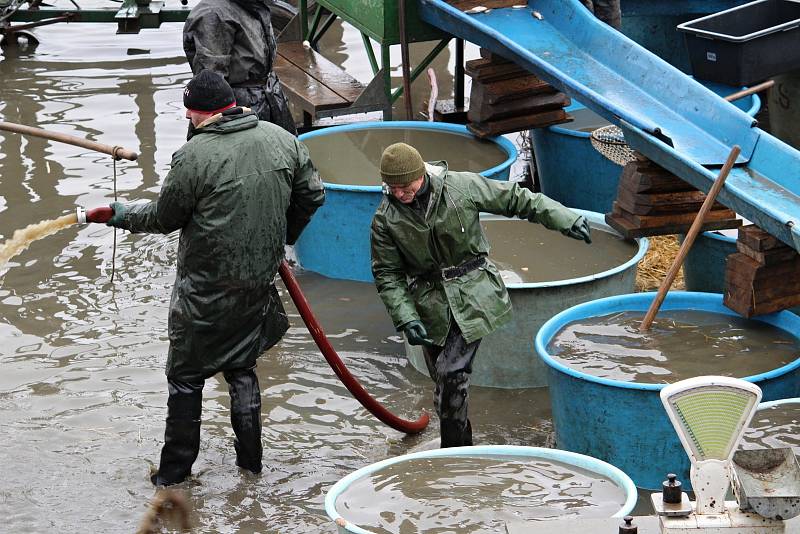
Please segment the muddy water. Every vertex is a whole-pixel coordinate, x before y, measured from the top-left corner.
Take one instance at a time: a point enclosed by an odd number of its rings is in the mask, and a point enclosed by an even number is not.
[[[757,411],[746,432],[742,441],[741,448],[747,449],[760,448],[771,448],[794,447],[796,454],[800,454],[800,402],[790,402],[762,409]]]
[[[110,283],[113,231],[104,225],[67,227],[12,258],[0,280],[0,504],[4,532],[133,532],[154,492],[146,476],[162,445],[166,400],[167,307],[174,277],[177,236],[119,234],[116,282]],[[263,392],[265,471],[259,478],[241,474],[235,469],[226,385],[222,379],[209,379],[204,392],[202,444],[193,480],[183,486],[197,532],[335,533],[323,510],[324,492],[341,477],[371,462],[404,452],[437,434],[437,421],[422,436],[408,439],[377,422],[350,397],[331,372],[291,307],[293,327],[281,344],[262,357],[257,371]],[[182,87],[190,76],[181,47],[180,25],[171,24],[136,35],[116,35],[113,25],[63,24],[40,30],[40,47],[0,57],[0,120],[34,125],[140,151],[138,163],[118,162],[118,189],[121,200],[155,198],[173,152],[185,141],[186,125],[182,107]],[[432,406],[430,383],[407,365],[400,342],[372,285],[332,281],[305,273],[298,278],[334,346],[366,388],[398,414],[409,418]],[[97,207],[113,201],[111,158],[74,147],[0,132],[0,241],[8,240],[16,229],[74,212],[76,206]],[[544,444],[551,429],[548,397],[541,391],[495,391],[473,387],[471,413],[478,443]],[[337,30],[322,47],[335,61],[369,72],[358,32]]]
[[[569,324],[554,337],[548,348],[553,357],[564,364],[594,376],[626,381],[646,383],[670,383],[695,376],[706,375],[734,376],[740,378],[774,370],[800,357],[800,341],[789,333],[763,322],[708,312],[667,310],[659,313],[651,329],[645,333],[639,332],[638,327],[643,317],[644,312],[628,312],[585,319]]]
[[[490,256],[500,270],[505,283],[534,283],[569,279],[592,275],[617,267],[631,259],[637,253],[637,246],[610,233],[594,228],[592,232],[592,245],[567,237],[558,232],[549,230],[543,226],[516,219],[486,220],[481,222],[491,246]]]
[[[625,492],[610,480],[594,473],[558,462],[514,457],[475,456],[471,457],[415,459],[394,464],[355,481],[336,500],[337,511],[347,520],[370,531],[381,534],[444,533],[448,532],[473,533],[503,532],[507,521],[535,521],[575,516],[599,518],[610,517],[625,503]]]
[[[77,214],[68,214],[53,220],[48,220],[37,223],[31,224],[22,229],[14,231],[13,236],[0,246],[0,269],[2,269],[9,260],[16,255],[27,249],[33,241],[44,238],[57,232],[62,229],[77,223]]]
[[[304,141],[325,182],[349,185],[379,185],[381,181],[379,171],[380,158],[384,149],[392,143],[403,142],[415,146],[425,161],[446,160],[451,170],[479,172],[492,168],[504,162],[507,158],[506,153],[495,143],[449,133],[418,129],[383,128],[338,133],[308,138]]]

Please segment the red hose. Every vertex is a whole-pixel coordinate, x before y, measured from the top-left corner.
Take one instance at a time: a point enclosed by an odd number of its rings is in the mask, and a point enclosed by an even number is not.
[[[371,413],[382,422],[396,430],[409,434],[419,433],[425,429],[429,422],[430,416],[425,412],[415,421],[404,420],[391,413],[368,393],[348,370],[328,340],[313,313],[291,270],[286,261],[282,261],[279,267],[279,273],[290,295],[313,338],[327,361],[337,376],[355,398]]]

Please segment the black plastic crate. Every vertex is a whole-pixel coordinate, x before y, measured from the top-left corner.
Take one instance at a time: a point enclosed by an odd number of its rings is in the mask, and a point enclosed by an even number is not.
[[[684,33],[694,77],[737,86],[750,85],[772,76],[800,68],[800,0],[758,0],[741,6],[680,24],[676,28]]]

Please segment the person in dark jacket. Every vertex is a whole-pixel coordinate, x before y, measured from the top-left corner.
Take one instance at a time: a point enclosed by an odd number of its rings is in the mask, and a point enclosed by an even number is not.
[[[173,155],[171,167],[156,201],[132,204],[112,203],[113,215],[107,224],[133,232],[168,233],[180,230],[176,278],[168,314],[169,351],[166,366],[169,394],[164,445],[158,470],[151,479],[155,485],[171,485],[185,480],[199,452],[202,394],[205,379],[221,372],[229,387],[237,465],[256,474],[262,470],[261,417],[261,396],[255,369],[257,358],[280,339],[289,326],[274,280],[287,243],[292,245],[324,199],[323,185],[303,144],[280,127],[258,119],[254,112],[236,105],[233,90],[219,74],[204,69],[187,84],[184,93],[185,114],[195,126],[193,137]]]
[[[479,214],[485,212],[528,219],[572,238],[591,242],[590,228],[585,218],[542,194],[529,191],[515,183],[490,180],[475,173],[450,171],[445,162],[425,163],[416,148],[397,142],[384,150],[380,165],[385,194],[373,218],[371,229],[371,265],[377,289],[397,330],[404,333],[410,345],[422,345],[428,370],[435,383],[434,405],[440,420],[441,447],[472,445],[472,428],[468,416],[468,389],[472,363],[482,338],[507,322],[511,316],[511,301],[498,269],[488,257],[489,244],[480,223]]]
[[[277,76],[273,69],[277,48],[272,26],[269,0],[202,0],[191,10],[183,29],[183,48],[194,75],[207,68],[223,76],[232,87],[238,104],[252,109],[261,120],[273,123],[296,135],[295,124],[285,95],[282,90]]]
[[[585,7],[595,14],[596,17],[610,26],[618,30],[621,30],[621,9],[620,0],[581,0]]]

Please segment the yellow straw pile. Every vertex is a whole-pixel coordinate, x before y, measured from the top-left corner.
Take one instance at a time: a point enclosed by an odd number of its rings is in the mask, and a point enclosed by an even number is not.
[[[649,249],[644,258],[639,264],[636,283],[636,291],[656,291],[664,279],[676,256],[680,245],[675,235],[649,237],[650,244]],[[673,290],[685,289],[683,274],[682,268],[672,285]]]

